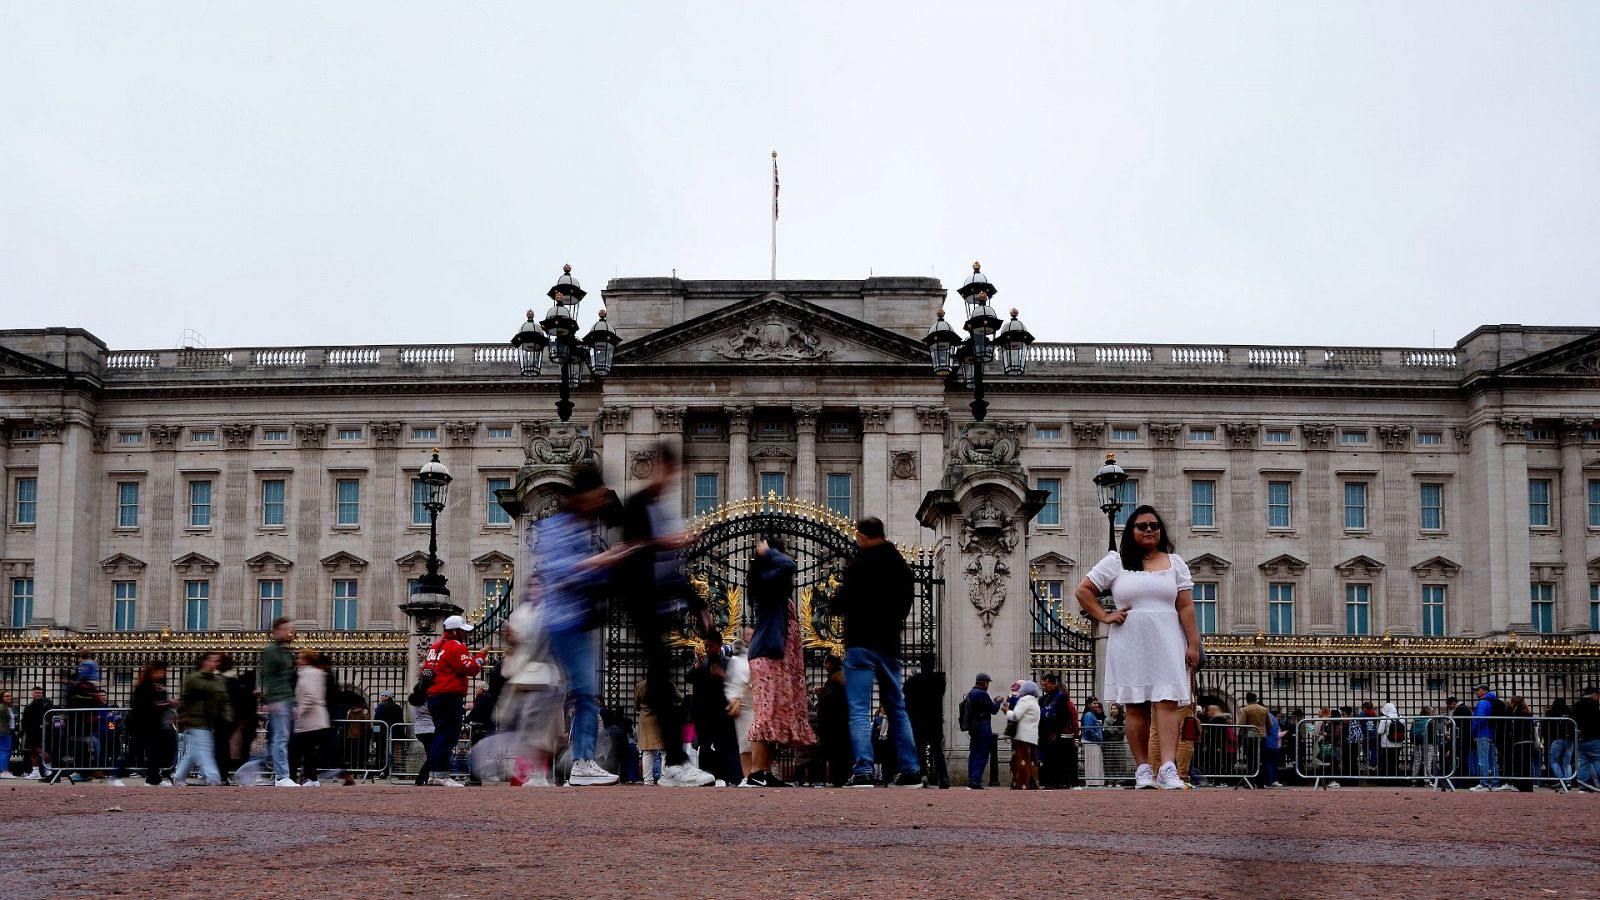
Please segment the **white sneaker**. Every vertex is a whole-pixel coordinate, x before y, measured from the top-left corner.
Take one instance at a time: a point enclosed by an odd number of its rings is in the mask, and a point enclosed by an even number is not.
[[[159,782],[158,787],[174,787],[176,786],[173,781],[169,778],[164,778]]]
[[[1469,789],[1474,792],[1489,792],[1495,789],[1483,784],[1478,784]]]
[[[748,777],[741,780],[737,786],[742,788],[751,786]]]
[[[438,777],[432,777],[427,783],[433,786],[456,787],[465,787],[463,783],[450,778]]]
[[[299,787],[301,785],[289,778],[281,778],[274,781],[274,786],[282,788],[286,787],[289,788]]]
[[[1508,783],[1503,783],[1493,788],[1493,790],[1497,792],[1510,791],[1514,791],[1518,790],[1516,786]]]
[[[116,787],[125,787],[126,785],[122,779],[113,777],[107,782],[109,786]]]
[[[1334,781],[1330,781],[1326,783],[1326,787],[1331,789],[1336,788],[1341,788],[1340,782]]]
[[[599,766],[597,762],[592,759],[583,759],[574,762],[567,782],[574,786],[591,786],[615,784],[618,780],[618,776],[608,772]]]
[[[0,771],[0,779],[14,779],[18,776],[16,776],[8,770],[3,770],[5,771]]]
[[[665,767],[658,783],[663,786],[672,787],[695,787],[713,784],[717,780],[714,776],[687,763]]]
[[[305,787],[320,787],[321,785],[320,780],[313,779],[305,782],[300,786]]]
[[[1173,763],[1165,763],[1160,769],[1157,775],[1156,784],[1161,790],[1185,790],[1186,786],[1179,776]]]
[[[528,775],[523,782],[521,787],[526,788],[547,788],[552,786],[543,770],[536,770]]]
[[[22,778],[26,780],[42,780],[42,774],[37,768],[23,775]]]
[[[1154,772],[1151,766],[1147,764],[1142,764],[1136,769],[1135,776],[1135,789],[1152,789],[1156,788],[1156,780]]]

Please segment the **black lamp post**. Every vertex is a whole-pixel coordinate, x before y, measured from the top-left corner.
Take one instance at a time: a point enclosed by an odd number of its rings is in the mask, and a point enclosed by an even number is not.
[[[1012,308],[1010,321],[1002,323],[989,301],[998,290],[981,272],[981,264],[973,262],[973,272],[958,290],[964,300],[967,318],[963,326],[969,335],[964,341],[944,318],[944,309],[938,310],[936,321],[923,340],[928,347],[933,370],[936,375],[960,381],[963,387],[973,391],[974,398],[970,405],[975,421],[983,422],[989,405],[985,399],[983,378],[986,364],[995,360],[997,344],[1002,370],[1008,376],[1022,375],[1025,371],[1028,345],[1035,340],[1018,319],[1018,311]]]
[[[446,466],[440,461],[438,450],[434,449],[431,460],[420,469],[418,480],[426,486],[427,494],[424,505],[430,516],[430,539],[426,573],[419,579],[415,593],[449,596],[445,577],[439,573],[439,561],[437,555],[437,520],[440,513],[445,508],[448,488],[452,478]]]
[[[534,378],[541,373],[546,348],[551,362],[559,366],[559,399],[556,405],[560,421],[569,421],[573,407],[570,394],[581,384],[584,365],[597,378],[607,377],[612,371],[615,348],[622,340],[607,321],[607,312],[601,308],[597,321],[588,334],[579,339],[577,318],[579,306],[586,292],[571,274],[571,265],[564,265],[562,275],[546,294],[555,302],[541,321],[536,321],[536,311],[528,309],[526,321],[510,342],[518,349],[521,375]]]
[[[1109,550],[1114,552],[1118,549],[1115,520],[1123,505],[1119,495],[1119,489],[1128,479],[1127,473],[1115,463],[1114,454],[1108,453],[1105,463],[1092,480],[1097,487],[1101,503],[1100,508],[1108,516]]]

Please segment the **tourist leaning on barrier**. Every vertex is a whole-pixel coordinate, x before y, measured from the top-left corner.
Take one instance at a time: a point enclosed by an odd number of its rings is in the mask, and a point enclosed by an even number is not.
[[[1575,776],[1580,790],[1600,792],[1600,686],[1591,685],[1584,688],[1583,697],[1573,704],[1571,716],[1577,727],[1575,754],[1577,763]]]
[[[1401,775],[1401,759],[1408,737],[1408,722],[1400,716],[1394,703],[1385,701],[1381,709],[1381,715],[1377,723],[1379,748],[1378,775],[1386,777],[1393,777]]]
[[[184,787],[188,775],[196,766],[202,771],[208,784],[215,786],[222,783],[215,756],[214,740],[218,725],[228,718],[228,697],[225,682],[216,672],[222,655],[215,652],[205,652],[196,660],[196,670],[184,680],[178,708],[179,724],[183,730],[185,742],[184,751],[177,763],[172,778],[173,786]]]
[[[281,617],[273,621],[270,641],[263,648],[260,661],[260,685],[261,699],[268,715],[268,740],[275,784],[280,787],[298,786],[289,774],[289,746],[293,728],[293,710],[295,698],[296,670],[296,657],[288,645],[294,641],[295,636],[291,620]]]
[[[1552,778],[1559,782],[1571,781],[1575,774],[1573,725],[1558,720],[1571,718],[1572,710],[1564,698],[1558,698],[1545,710],[1544,717],[1547,721],[1541,723],[1547,751],[1546,767]],[[1553,788],[1560,789],[1560,784],[1553,784]]]
[[[1474,692],[1476,701],[1473,708],[1471,730],[1474,747],[1475,770],[1479,781],[1471,790],[1481,792],[1502,788],[1499,778],[1501,761],[1498,745],[1501,728],[1497,719],[1505,714],[1506,708],[1495,693],[1486,685],[1479,685]]]
[[[1423,705],[1418,716],[1412,720],[1409,730],[1409,739],[1411,743],[1412,751],[1409,774],[1413,779],[1426,780],[1437,774],[1437,749],[1438,732],[1432,706]]]

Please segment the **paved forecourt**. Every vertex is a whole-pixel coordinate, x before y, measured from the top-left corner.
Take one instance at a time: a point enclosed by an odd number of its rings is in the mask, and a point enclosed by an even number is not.
[[[1034,793],[871,789],[665,789],[639,786],[587,789],[358,787],[129,789],[11,783],[0,789],[11,871],[4,893],[14,897],[136,895],[322,896],[340,894],[423,896],[1016,896],[1020,890],[1155,896],[1326,896],[1368,892],[1378,884],[1391,896],[1595,896],[1600,887],[1600,795],[1430,793],[1417,790],[1132,792],[1120,790]]]

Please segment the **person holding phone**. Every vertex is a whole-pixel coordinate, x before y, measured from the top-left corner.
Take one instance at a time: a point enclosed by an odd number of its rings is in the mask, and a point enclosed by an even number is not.
[[[1190,676],[1198,667],[1200,642],[1192,595],[1193,583],[1187,566],[1179,556],[1159,514],[1149,505],[1140,505],[1128,519],[1122,533],[1119,551],[1109,552],[1079,584],[1074,595],[1087,616],[1109,627],[1106,664],[1106,700],[1125,705],[1128,746],[1137,766],[1135,788],[1184,789],[1176,768],[1179,704],[1191,703]],[[1159,773],[1152,772],[1148,749],[1150,720],[1153,712],[1159,734],[1161,763]],[[1102,591],[1111,593],[1116,609],[1106,612],[1098,599]]]
[[[463,641],[473,627],[458,615],[452,615],[443,622],[443,635],[429,649],[424,666],[436,674],[427,692],[426,705],[435,726],[434,738],[428,760],[428,769],[435,774],[427,783],[438,786],[463,787],[463,783],[447,776],[451,769],[450,762],[461,732],[469,680],[482,672],[487,650],[470,653]]]

